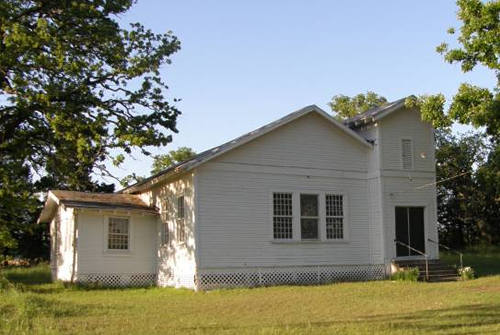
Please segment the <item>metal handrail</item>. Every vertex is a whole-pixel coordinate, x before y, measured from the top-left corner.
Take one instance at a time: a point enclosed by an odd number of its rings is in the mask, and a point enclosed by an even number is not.
[[[451,248],[438,242],[433,240],[429,238],[428,237],[428,241],[444,248],[450,251],[459,255],[460,259],[460,268],[463,268],[463,253],[457,250]]]
[[[399,241],[395,239],[394,242],[397,244],[399,244],[409,248],[409,249],[414,251],[421,255],[423,255],[425,259],[426,279],[427,282],[429,279],[429,272],[428,259],[428,255],[419,250],[418,250],[403,242]]]

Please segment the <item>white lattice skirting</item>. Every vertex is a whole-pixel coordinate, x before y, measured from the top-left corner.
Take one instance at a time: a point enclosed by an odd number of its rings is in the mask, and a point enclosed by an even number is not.
[[[278,267],[266,268],[244,268],[227,270],[223,269],[200,270],[198,273],[197,282],[198,289],[207,290],[221,288],[244,287],[269,286],[282,285],[313,285],[344,281],[357,281],[378,280],[386,278],[386,266],[383,264],[372,264],[368,265],[337,265],[315,266]]]
[[[134,273],[130,274],[118,273],[107,274],[101,273],[90,273],[88,274],[79,274],[77,280],[78,283],[86,285],[93,285],[105,287],[141,287],[152,286],[156,284],[156,274],[152,273]]]

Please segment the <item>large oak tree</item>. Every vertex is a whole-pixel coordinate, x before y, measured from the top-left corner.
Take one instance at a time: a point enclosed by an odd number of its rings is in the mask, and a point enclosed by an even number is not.
[[[135,1],[122,0],[67,1],[63,0],[2,0],[0,6],[0,246],[11,243],[12,227],[20,222],[27,223],[34,213],[34,191],[57,187],[78,190],[113,190],[109,185],[100,185],[95,181],[94,174],[108,174],[104,163],[110,160],[119,165],[134,148],[148,155],[147,147],[164,146],[170,142],[172,132],[176,132],[176,119],[180,112],[166,96],[167,86],[160,72],[161,65],[170,63],[170,56],[180,49],[180,42],[170,32],[155,33],[136,22],[124,28],[117,21],[118,16],[128,11]]]

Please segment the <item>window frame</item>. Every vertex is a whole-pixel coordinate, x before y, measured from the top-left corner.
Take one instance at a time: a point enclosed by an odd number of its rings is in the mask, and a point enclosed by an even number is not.
[[[175,235],[176,239],[179,244],[184,243],[186,243],[186,203],[185,194],[179,194],[176,198],[175,222]],[[182,198],[182,216],[178,215],[181,213],[179,210],[180,205],[179,207],[180,202],[178,201]]]
[[[272,191],[271,194],[271,235],[273,240],[278,241],[293,241],[296,235],[294,225],[294,197],[293,192],[287,191]],[[274,195],[277,194],[290,194],[291,196],[291,215],[275,215],[274,210]],[[291,218],[291,237],[289,238],[275,238],[274,224],[274,220],[277,216],[281,218],[285,217],[287,218]]]
[[[343,189],[335,188],[322,189],[312,188],[290,189],[270,188],[268,191],[268,202],[269,206],[268,219],[268,235],[270,238],[269,242],[275,244],[316,244],[320,243],[331,244],[343,244],[350,243],[350,198],[349,193]],[[292,239],[275,239],[273,227],[273,193],[292,193]],[[319,205],[318,239],[301,239],[300,208],[300,194],[313,194],[318,195]],[[343,239],[327,239],[326,224],[326,194],[331,195],[341,195],[343,198]]]
[[[415,162],[415,157],[414,142],[412,137],[401,137],[399,142],[400,148],[400,155],[401,169],[404,171],[410,171],[414,170]],[[411,165],[409,168],[405,168],[404,151],[404,147],[403,142],[405,141],[410,141],[410,152],[411,158],[410,163],[411,161]]]
[[[117,254],[130,254],[132,251],[132,229],[133,225],[131,216],[117,215],[108,215],[103,217],[104,221],[103,227],[104,229],[104,249],[106,253]],[[111,219],[125,219],[128,221],[127,232],[127,249],[119,249],[109,248],[109,225]]]
[[[317,241],[321,240],[321,210],[320,206],[321,200],[321,194],[317,193],[309,192],[300,192],[299,195],[299,209],[300,231],[300,240],[303,241]],[[317,212],[317,216],[303,216],[302,213],[302,195],[315,196],[316,198]],[[313,219],[317,220],[317,237],[315,238],[303,238],[302,235],[302,219]],[[293,207],[292,209],[292,214],[293,212]]]
[[[165,211],[161,213],[160,218],[160,247],[165,247],[170,246],[171,242],[171,236],[170,225],[168,220],[167,213],[166,211]]]
[[[346,226],[345,219],[346,215],[345,200],[345,196],[342,194],[340,194],[328,192],[329,193],[325,193],[324,197],[325,205],[325,239],[329,241],[341,241],[345,240],[346,232]],[[333,238],[335,237],[329,238],[328,235],[328,220],[329,218],[334,219],[342,219],[342,237],[340,238]],[[327,203],[327,196],[340,197],[341,201],[341,205],[342,215],[329,215],[327,208],[328,208]]]

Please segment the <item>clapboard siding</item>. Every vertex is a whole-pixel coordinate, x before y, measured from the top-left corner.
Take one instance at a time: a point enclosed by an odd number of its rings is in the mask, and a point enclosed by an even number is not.
[[[77,213],[78,237],[78,246],[77,250],[78,260],[78,274],[107,274],[122,273],[126,274],[141,273],[156,273],[156,246],[154,242],[156,237],[156,216],[152,215],[131,214],[126,212],[106,213],[84,210]],[[130,221],[130,226],[129,251],[107,251],[107,240],[106,242],[108,218],[111,217],[127,217]]]
[[[371,262],[367,199],[367,191],[366,180],[315,177],[312,170],[310,175],[287,175],[259,173],[257,166],[255,172],[229,171],[221,171],[208,164],[198,170],[198,180],[197,191],[200,198],[198,212],[199,218],[198,225],[200,240],[197,244],[200,268],[206,268],[252,266],[276,266],[324,264],[367,264]],[[348,213],[349,243],[334,242],[309,242],[277,243],[272,239],[271,202],[272,191],[290,190],[306,192],[316,192],[320,191],[345,194],[348,202]]]
[[[288,167],[350,171],[360,171],[365,172],[367,168],[367,153],[370,149],[360,143],[350,136],[348,136],[342,131],[319,115],[313,113],[304,116],[271,132],[256,139],[217,158],[212,162]]]
[[[401,149],[401,139],[408,138],[412,140],[414,165],[412,170],[417,171],[435,172],[434,151],[434,135],[432,127],[429,123],[422,122],[420,113],[410,109],[403,109],[386,117],[378,122],[380,136],[379,140],[381,153],[381,170],[402,170]]]
[[[195,221],[194,208],[194,195],[193,174],[187,174],[176,180],[166,182],[157,185],[140,196],[149,204],[158,208],[161,214],[160,219],[156,228],[156,235],[155,244],[157,248],[157,260],[158,282],[159,286],[169,286],[195,288],[194,277],[196,272],[195,245],[194,225]],[[176,224],[176,215],[177,197],[183,195],[185,199],[186,242],[179,242],[177,239]],[[170,241],[168,245],[161,245],[161,226],[162,222],[168,222]]]

